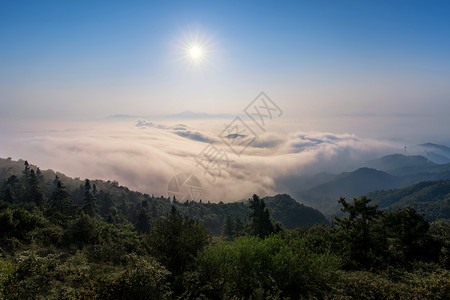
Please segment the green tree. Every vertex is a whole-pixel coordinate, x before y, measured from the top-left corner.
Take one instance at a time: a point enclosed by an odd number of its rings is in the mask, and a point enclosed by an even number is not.
[[[430,254],[436,256],[437,256],[437,261],[444,267],[448,269],[450,268],[450,224],[443,221],[439,221],[431,223],[430,228],[428,234],[432,240],[434,246]]]
[[[82,211],[80,215],[74,220],[69,224],[68,229],[65,235],[65,240],[68,245],[73,243],[77,244],[80,249],[86,244],[93,244],[97,242],[98,238],[98,227],[97,220],[93,218],[86,214]]]
[[[49,207],[47,211],[47,215],[52,215],[56,212],[59,212],[65,215],[72,215],[75,211],[76,208],[70,199],[70,194],[66,191],[65,187],[57,175],[55,178],[55,189],[52,194],[49,201]]]
[[[19,200],[23,193],[23,186],[20,181],[16,175],[11,175],[4,183],[2,187],[1,195],[1,199],[2,199],[7,202],[11,203],[15,203],[19,202]]]
[[[198,222],[183,216],[178,213],[173,205],[172,209],[167,218],[161,219],[154,223],[147,238],[147,245],[149,246],[151,254],[155,257],[173,273],[181,273],[193,261],[196,256],[198,251],[202,250],[210,241],[210,237],[207,230]]]
[[[405,207],[407,208],[384,212],[380,220],[380,230],[382,230],[386,237],[386,241],[385,250],[392,263],[395,263],[405,265],[415,259],[427,259],[428,249],[431,245],[427,238],[427,233],[430,227],[429,222],[424,219],[422,214],[418,214],[412,207]]]
[[[239,237],[244,235],[245,231],[245,227],[244,224],[239,216],[237,216],[234,222],[234,231],[235,237]]]
[[[228,215],[225,219],[224,226],[223,225],[222,235],[225,239],[229,240],[233,240],[234,238],[234,224],[232,216]]]
[[[139,233],[148,233],[150,230],[151,225],[149,213],[148,205],[147,201],[144,200],[141,204],[141,208],[137,211],[137,217],[136,228]]]
[[[349,256],[351,260],[351,264],[355,263],[366,267],[370,266],[373,261],[372,247],[374,242],[370,235],[370,229],[373,224],[372,222],[380,217],[380,213],[377,209],[378,205],[368,205],[371,200],[364,196],[358,198],[354,198],[352,203],[348,203],[342,196],[338,202],[342,205],[341,211],[348,213],[348,217],[341,218],[335,217],[334,224],[341,229],[340,234],[345,247],[349,252]]]
[[[160,265],[157,261],[149,260],[133,255],[127,256],[132,259],[128,266],[118,274],[114,274],[111,278],[105,279],[99,282],[96,290],[98,298],[103,299],[172,299],[171,294],[170,285],[167,279],[170,274],[165,267]]]
[[[23,174],[25,181],[27,180],[30,173],[30,169],[28,161],[25,161],[24,163],[24,167]]]
[[[252,198],[253,199],[249,199],[249,207],[251,210],[249,214],[252,219],[251,227],[253,235],[259,236],[260,238],[264,238],[268,236],[274,232],[274,228],[273,224],[271,220],[269,210],[265,206],[265,204],[263,200],[258,197],[255,193]]]
[[[295,243],[278,235],[272,235],[264,239],[254,236],[242,237],[231,243],[224,243],[211,247],[200,253],[197,261],[200,285],[188,287],[191,292],[190,299],[302,299],[315,298],[324,299],[328,281],[334,280],[336,270],[339,266],[339,261],[334,255],[326,254],[316,254],[309,252],[303,244]]]
[[[106,217],[110,215],[112,213],[112,209],[115,204],[113,200],[112,199],[110,192],[105,192],[101,190],[95,194],[94,195],[97,201],[98,202],[96,202],[99,208],[99,212],[102,217]]]
[[[12,235],[15,228],[17,224],[17,220],[14,220],[13,212],[8,208],[4,209],[0,212],[0,242],[6,237],[8,237]]]
[[[40,188],[40,182],[39,177],[32,168],[29,172],[27,184],[27,190],[26,194],[28,199],[27,200],[35,203],[38,207],[42,208],[44,203],[44,195]]]
[[[86,179],[84,185],[84,195],[83,199],[84,203],[82,210],[88,215],[91,217],[95,217],[97,214],[98,209],[95,196],[94,196],[89,179]]]

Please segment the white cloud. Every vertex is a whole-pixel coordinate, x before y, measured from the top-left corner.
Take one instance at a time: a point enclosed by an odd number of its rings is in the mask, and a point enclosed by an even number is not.
[[[115,180],[131,189],[157,195],[167,195],[167,184],[174,175],[185,172],[192,172],[201,180],[204,188],[203,200],[218,201],[234,201],[250,197],[254,193],[265,195],[286,192],[285,187],[291,184],[285,178],[306,174],[312,174],[324,171],[334,172],[352,169],[360,162],[388,152],[398,146],[388,142],[362,139],[351,134],[337,134],[318,132],[304,132],[296,131],[294,126],[289,127],[291,132],[276,130],[263,134],[239,156],[233,154],[218,136],[223,125],[223,121],[193,121],[187,125],[166,123],[156,124],[140,120],[139,126],[132,122],[106,122],[70,124],[71,130],[37,130],[32,133],[20,132],[3,136],[4,141],[0,149],[0,155],[4,157],[24,158],[44,169],[50,168],[65,173],[69,176],[94,179]],[[210,141],[214,147],[226,151],[230,166],[221,173],[214,183],[210,183],[202,170],[193,158],[209,145]],[[180,132],[188,133],[180,136]]]

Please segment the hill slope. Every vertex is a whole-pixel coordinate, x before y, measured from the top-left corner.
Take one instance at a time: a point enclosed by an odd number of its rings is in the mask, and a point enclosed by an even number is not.
[[[372,192],[367,195],[374,203],[378,204],[381,209],[391,209],[402,208],[407,206],[411,206],[417,211],[425,214],[425,218],[431,221],[440,220],[446,220],[450,221],[450,181],[428,181],[419,183],[405,188],[393,190]]]
[[[318,184],[307,190],[299,191],[293,194],[295,197],[301,199],[307,204],[322,211],[328,215],[333,215],[337,210],[337,200],[341,197],[349,198],[358,197],[379,190],[385,190],[403,188],[425,181],[450,180],[450,164],[437,164],[430,162],[423,156],[407,156],[399,154],[395,154],[381,157],[379,159],[368,162],[367,165],[379,168],[381,170],[365,167],[356,170],[352,172],[347,172],[336,175],[326,182]]]
[[[315,208],[327,213],[333,213],[337,205],[337,201],[340,197],[351,198],[366,194],[372,191],[385,189],[394,188],[398,185],[401,179],[384,172],[368,168],[362,168],[353,172],[343,173],[339,175],[334,179],[328,182],[319,185],[300,194],[301,199]]]
[[[279,194],[277,195],[263,198],[263,199],[269,208],[272,216],[276,220],[281,221],[284,226],[289,229],[293,229],[297,227],[303,226],[307,226],[319,223],[328,223],[328,222],[322,213],[317,210],[299,203],[294,199],[290,196],[286,194]]]
[[[156,197],[130,190],[114,181],[92,180],[90,184],[95,185],[95,196],[97,200],[99,215],[105,219],[110,217],[117,222],[129,222],[136,225],[138,211],[144,202],[149,206],[152,220],[168,215],[173,205],[182,214],[200,220],[213,234],[220,235],[224,221],[227,216],[239,217],[243,220],[247,220],[248,208],[244,201],[231,203],[187,202],[181,203],[165,197]],[[271,209],[273,219],[279,221],[288,229],[292,229],[298,226],[304,226],[327,222],[325,218],[319,211],[299,203],[288,195],[278,195],[264,198],[266,205]],[[54,177],[58,175],[70,194],[72,202],[78,206],[82,206],[84,192],[83,181],[79,179],[74,179],[52,170],[44,170],[42,174],[42,179],[40,186],[46,198],[49,199],[54,189]],[[0,159],[0,200],[5,200],[5,193],[9,188],[6,180],[13,175],[21,178],[25,160],[16,161],[9,159]],[[30,165],[32,169],[37,170],[36,166]]]
[[[373,160],[367,162],[366,167],[372,168],[383,171],[388,172],[399,169],[406,168],[416,167],[425,168],[431,165],[436,165],[433,163],[428,161],[425,157],[418,155],[411,155],[394,154],[390,155],[387,155],[377,159]]]

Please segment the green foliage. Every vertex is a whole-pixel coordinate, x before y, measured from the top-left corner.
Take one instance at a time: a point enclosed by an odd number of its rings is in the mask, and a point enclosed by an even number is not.
[[[100,262],[110,262],[114,264],[123,264],[128,254],[133,253],[137,253],[141,254],[145,253],[143,244],[137,233],[133,231],[131,225],[115,225],[104,222],[100,222],[98,225],[98,243],[95,244],[88,248],[88,255],[93,261]]]
[[[11,209],[8,207],[0,209],[0,246],[4,245],[8,246],[12,249],[21,242],[30,242],[32,241],[37,229],[44,226],[45,220],[39,210],[35,210],[31,213],[26,210],[21,208],[15,209]]]
[[[64,228],[68,218],[76,217],[79,212],[79,208],[84,210],[87,215],[107,219],[111,214],[111,222],[138,224],[138,217],[145,219],[139,211],[142,203],[147,202],[149,208],[147,212],[151,222],[169,213],[173,204],[182,215],[198,220],[214,235],[221,235],[226,216],[230,215],[241,220],[244,226],[248,221],[248,204],[244,202],[224,203],[219,204],[206,202],[171,203],[167,198],[152,196],[133,191],[113,181],[89,180],[89,184],[78,179],[73,179],[51,170],[40,171],[38,188],[45,195],[44,200],[49,199],[42,208],[45,209],[45,215]],[[37,205],[26,194],[31,170],[35,170],[35,174],[39,173],[38,168],[20,160],[16,161],[5,159],[0,159],[0,183],[3,179],[0,190],[0,198],[12,204],[18,204],[28,210]],[[270,209],[271,217],[282,222],[283,226],[292,229],[298,226],[304,226],[319,223],[326,223],[324,216],[318,211],[301,204],[287,195],[279,195],[263,198],[266,207]],[[238,235],[242,235],[246,230],[240,229]],[[62,187],[57,187],[59,180]]]
[[[339,265],[338,259],[330,255],[320,255],[309,252],[304,249],[300,249],[278,236],[272,236],[264,239],[256,237],[245,237],[237,239],[232,245],[222,245],[210,248],[200,255],[198,262],[200,275],[203,286],[191,287],[191,290],[197,290],[197,296],[202,295],[212,299],[247,298],[254,294],[275,295],[280,295],[284,297],[299,298],[300,295],[306,295],[313,292],[319,294],[328,288],[327,281]]]
[[[0,198],[9,203],[15,203],[19,202],[19,198],[20,200],[24,194],[24,190],[25,188],[24,186],[16,175],[12,175],[7,179],[6,179],[2,186],[1,192],[0,194]]]
[[[14,272],[14,266],[12,262],[4,260],[0,258],[0,299],[2,299],[2,295],[4,295],[7,288],[6,284],[7,282]]]
[[[31,169],[26,179],[27,179],[26,186],[26,196],[28,200],[34,203],[39,207],[43,207],[44,203],[45,200],[44,195],[40,187],[41,178],[39,177],[40,172],[38,168],[39,174],[32,169]]]
[[[14,270],[3,284],[5,299],[34,299],[38,298],[42,299],[47,298],[55,299],[66,298],[82,298],[86,287],[89,286],[88,266],[84,260],[76,262],[80,259],[76,256],[64,261],[60,255],[53,254],[43,257],[31,252],[24,252],[18,255],[15,264]]]
[[[250,211],[249,215],[252,219],[251,228],[252,234],[258,236],[262,238],[269,236],[270,234],[274,232],[274,226],[270,218],[270,214],[268,210],[265,206],[265,202],[258,197],[255,193],[252,198],[253,199],[249,199],[249,205]]]
[[[225,239],[229,240],[233,240],[235,236],[234,227],[235,227],[234,224],[232,216],[227,216],[224,223],[222,235]]]
[[[310,226],[316,224],[329,224],[323,214],[317,210],[310,207],[305,206],[286,194],[280,194],[272,197],[265,197],[263,199],[267,207],[270,211],[271,217],[275,220],[279,221],[288,229],[294,229],[298,227]]]
[[[422,258],[426,255],[428,240],[426,235],[429,229],[429,225],[428,221],[424,220],[423,216],[418,214],[410,207],[406,207],[408,208],[385,212],[382,216],[379,225],[375,227],[375,231],[382,232],[386,240],[384,242],[386,243],[385,250],[386,255],[389,259],[389,263],[394,264],[406,265],[410,261]]]
[[[151,224],[148,206],[148,202],[144,201],[145,205],[141,205],[143,206],[138,210],[137,215],[137,222],[135,227],[139,233],[148,233],[150,230]]]
[[[428,272],[423,272],[419,270],[412,273],[408,272],[397,272],[397,274],[391,274],[387,273],[377,274],[365,271],[356,271],[348,272],[338,271],[332,293],[328,297],[335,299],[449,299],[450,295],[450,289],[448,280],[450,277],[450,271],[441,269],[436,269]]]
[[[382,212],[365,197],[354,199],[352,204],[340,199],[345,217],[335,219],[335,227],[327,226],[316,211],[303,206],[287,195],[279,195],[261,199],[255,195],[248,202],[220,203],[173,202],[163,197],[156,197],[131,191],[115,182],[73,180],[52,171],[42,171],[26,162],[23,170],[7,159],[8,169],[0,168],[0,175],[3,180],[0,193],[0,299],[122,299],[127,298],[166,299],[290,299],[309,298],[350,299],[354,298],[381,299],[449,299],[450,225],[444,222],[429,223],[414,208],[405,208]],[[223,238],[214,236],[213,243],[205,224],[213,235],[223,233]],[[299,224],[309,225],[321,223],[310,227],[298,227]]]
[[[73,243],[78,245],[80,249],[87,244],[91,244],[95,243],[98,239],[98,221],[81,211],[81,214],[75,219],[70,222],[68,229],[65,233],[64,239],[65,243],[69,245]]]
[[[150,232],[147,236],[146,240],[151,254],[155,257],[172,272],[178,273],[184,270],[194,259],[199,251],[203,250],[205,246],[209,244],[210,240],[210,236],[205,228],[197,222],[181,215],[174,208],[169,214],[167,219],[161,219],[156,221]]]
[[[77,208],[70,200],[70,194],[66,190],[64,185],[57,176],[55,179],[55,188],[49,201],[48,208],[46,212],[49,216],[59,213],[63,215],[72,216],[77,212]]]
[[[440,222],[433,222],[430,227],[428,234],[432,242],[432,246],[430,250],[434,250],[436,252],[430,251],[432,254],[437,254],[437,259],[441,266],[448,269],[450,268],[450,223]]]
[[[91,189],[91,184],[89,179],[85,179],[84,190],[84,199],[83,197],[84,204],[82,208],[82,209],[87,215],[91,217],[95,217],[97,215],[98,209],[95,196],[94,195]]]
[[[394,209],[403,208],[409,206],[413,208],[418,212],[424,214],[424,218],[432,222],[433,221],[441,220],[450,221],[450,180],[441,180],[437,181],[424,181],[404,188],[393,190],[371,192],[368,196],[383,209]]]
[[[341,211],[348,213],[348,216],[344,218],[335,217],[334,223],[341,229],[338,233],[340,238],[344,243],[348,252],[347,254],[349,259],[348,264],[354,267],[358,266],[367,267],[373,265],[375,257],[373,251],[376,241],[370,233],[371,225],[373,221],[378,219],[380,215],[376,205],[372,206],[368,205],[371,200],[364,196],[358,199],[354,198],[352,203],[348,203],[344,198],[340,198],[339,202],[342,206]]]
[[[132,254],[129,258],[130,262],[123,271],[103,279],[98,283],[96,292],[99,299],[153,299],[157,300],[162,299],[170,299],[171,294],[170,285],[167,279],[170,274],[162,265],[153,260],[147,260]]]

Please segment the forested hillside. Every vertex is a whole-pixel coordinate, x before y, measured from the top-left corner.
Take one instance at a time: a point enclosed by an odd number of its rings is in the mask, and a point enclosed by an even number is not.
[[[245,201],[227,204],[196,203],[190,202],[182,203],[162,197],[155,197],[130,191],[114,182],[72,180],[49,171],[43,172],[24,161],[19,174],[15,168],[16,162],[6,160],[12,167],[2,169],[3,182],[0,197],[0,299],[301,299],[305,298],[358,299],[362,298],[381,299],[389,298],[402,299],[447,299],[450,295],[450,225],[442,222],[431,223],[410,207],[388,211],[379,210],[366,196],[348,201],[342,198],[338,201],[344,215],[333,220],[333,227],[325,224],[323,216],[315,210],[303,206],[287,195],[262,198],[256,195]],[[311,225],[317,219],[321,224]]]
[[[377,191],[397,189],[401,189],[425,181],[429,181],[450,180],[450,164],[436,164],[419,155],[414,155],[410,156],[399,154],[385,156],[365,163],[363,167],[351,172],[345,172],[338,174],[329,174],[313,177],[309,182],[309,187],[305,188],[294,193],[295,198],[300,199],[306,204],[321,211],[329,217],[334,215],[337,210],[337,197],[345,197],[349,198],[358,197]]]
[[[420,213],[423,213],[426,219],[432,221],[441,220],[450,221],[450,181],[426,181],[401,189],[373,192],[368,194],[368,197],[372,199],[374,203],[378,204],[380,208],[387,209],[395,209],[410,206]]]
[[[144,206],[148,212],[146,216],[150,221],[167,215],[173,205],[181,214],[199,220],[213,235],[220,235],[225,220],[227,216],[243,221],[247,221],[248,204],[244,201],[229,203],[211,203],[205,200],[199,202],[189,201],[181,203],[175,199],[162,196],[158,197],[130,190],[114,181],[89,180],[89,189],[96,201],[97,211],[100,217],[111,220],[117,223],[129,223],[135,226],[139,226],[138,222]],[[85,205],[86,191],[86,182],[79,179],[73,179],[52,170],[41,171],[38,167],[28,165],[28,172],[33,172],[36,193],[40,193],[42,198],[34,202],[29,202],[30,196],[27,192],[27,181],[24,167],[25,161],[14,161],[10,159],[0,159],[0,172],[1,190],[4,200],[11,203],[28,203],[29,207],[35,205],[45,207],[51,205],[53,192],[54,193],[58,179],[64,187],[68,197],[75,205],[74,209],[80,209]],[[325,217],[317,210],[304,206],[287,195],[281,195],[273,197],[268,197],[264,199],[274,219],[279,221],[289,229],[321,223],[327,223]]]

